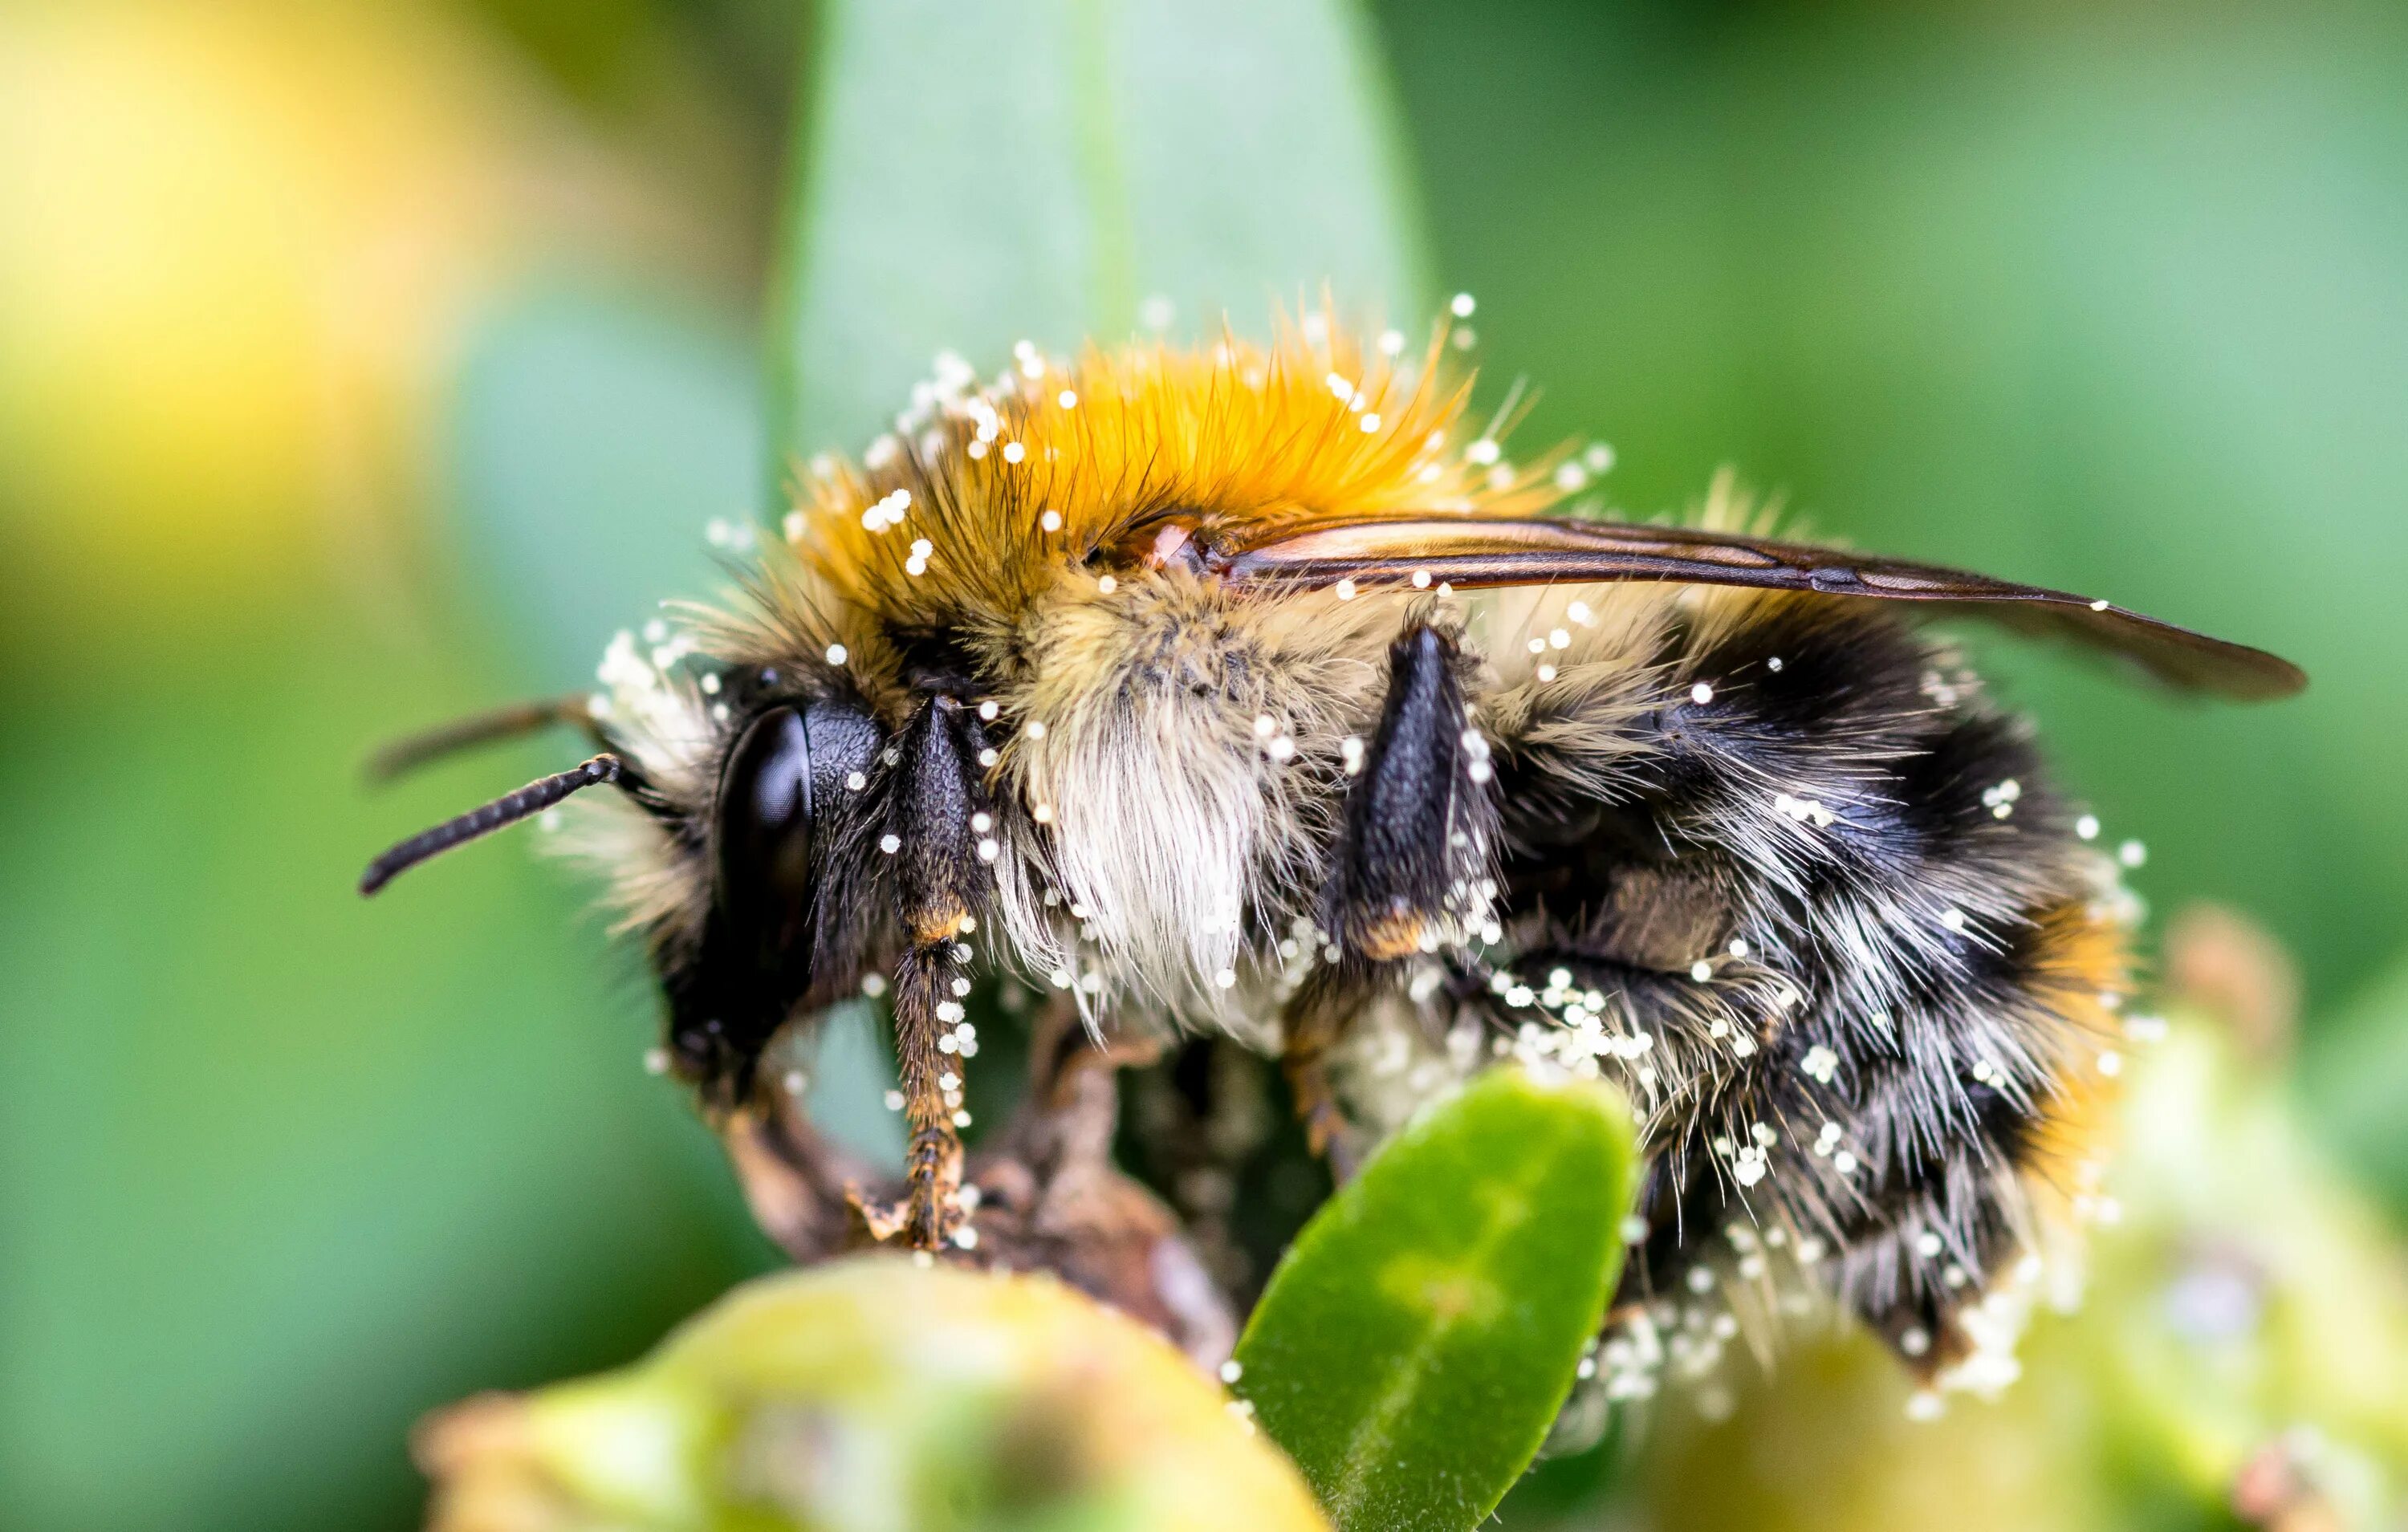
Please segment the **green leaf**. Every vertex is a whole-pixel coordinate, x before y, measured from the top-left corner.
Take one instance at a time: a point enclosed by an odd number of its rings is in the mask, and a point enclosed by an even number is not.
[[[1632,1128],[1616,1096],[1596,1083],[1541,1084],[1511,1067],[1493,1071],[1406,1126],[1310,1224],[1275,1273],[1239,1345],[1240,1385],[1264,1428],[1292,1454],[1340,1528],[1469,1529],[1489,1513],[1534,1456],[1570,1388],[1584,1344],[1597,1333],[1618,1270],[1634,1161]]]
[[[641,628],[667,597],[706,597],[726,581],[704,532],[710,520],[739,520],[749,512],[752,465],[761,449],[759,403],[741,333],[704,308],[646,285],[544,272],[504,295],[468,334],[449,403],[447,487],[470,576],[529,674],[523,683],[547,692],[585,684],[614,631]]]
[[[798,126],[770,327],[772,503],[796,457],[827,448],[858,451],[901,407],[938,351],[950,348],[992,373],[1021,337],[1057,351],[1125,337],[1166,299],[1173,330],[1192,335],[1222,321],[1258,330],[1274,308],[1332,293],[1349,321],[1421,320],[1430,309],[1416,224],[1394,146],[1384,86],[1353,0],[999,0],[967,7],[943,0],[826,0],[811,51],[812,83]]]

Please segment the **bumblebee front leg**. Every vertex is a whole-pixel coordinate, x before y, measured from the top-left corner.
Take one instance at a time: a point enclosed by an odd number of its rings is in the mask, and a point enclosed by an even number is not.
[[[962,1013],[953,984],[960,972],[950,939],[915,946],[898,963],[895,982],[895,1037],[909,1138],[907,1153],[908,1192],[899,1229],[912,1249],[934,1251],[951,1241],[966,1216],[959,1202],[964,1153],[954,1120],[962,1100],[959,1055],[943,1051],[939,1044]]]
[[[984,901],[973,820],[983,813],[983,786],[975,762],[985,744],[976,718],[949,696],[924,702],[899,739],[880,852],[894,860],[894,904],[908,942],[895,973],[894,1029],[910,1138],[907,1196],[900,1209],[863,1209],[873,1235],[883,1240],[899,1232],[916,1251],[936,1251],[953,1239],[967,1216],[959,1202],[963,1154],[954,1119],[961,1100],[961,1055],[942,1050],[941,1040],[962,1018],[968,949],[962,939]]]
[[[1325,928],[1335,933],[1340,955],[1309,978],[1285,1012],[1283,1061],[1298,1110],[1317,1151],[1332,1145],[1342,1124],[1326,1075],[1326,1058],[1366,996],[1396,964],[1439,948],[1463,926],[1481,901],[1479,884],[1494,842],[1496,819],[1487,747],[1465,703],[1466,661],[1447,630],[1416,621],[1393,644],[1382,718],[1369,749],[1349,754],[1351,777],[1331,883],[1325,893]]]

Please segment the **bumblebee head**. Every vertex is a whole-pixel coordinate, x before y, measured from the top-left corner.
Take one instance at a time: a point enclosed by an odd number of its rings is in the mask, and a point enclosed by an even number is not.
[[[799,1004],[824,1004],[856,985],[873,933],[863,914],[879,809],[873,782],[888,733],[863,700],[843,688],[841,673],[759,667],[706,671],[692,684],[620,651],[611,691],[474,718],[391,747],[372,764],[376,775],[388,776],[470,745],[562,723],[580,728],[601,752],[571,770],[546,777],[401,841],[370,863],[359,888],[372,895],[404,871],[446,851],[543,812],[589,786],[614,785],[621,797],[589,818],[589,853],[608,865],[621,914],[649,934],[652,960],[668,1002],[670,1055],[679,1072],[726,1104],[749,1092],[752,1060]]]

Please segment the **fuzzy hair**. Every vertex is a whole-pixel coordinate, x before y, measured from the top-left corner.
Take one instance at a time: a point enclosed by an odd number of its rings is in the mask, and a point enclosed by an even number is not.
[[[1424,1028],[1457,1073],[1499,1047],[1624,1083],[1647,1121],[1651,1220],[1634,1296],[1652,1303],[1711,1257],[1706,1241],[1733,1218],[1830,1249],[1815,1274],[1912,1354],[1915,1334],[1953,1361],[1978,1348],[1968,1308],[2028,1247],[2054,1157],[2080,1158],[2087,1036],[2108,1026],[2126,965],[2117,896],[2040,778],[2028,743],[1950,655],[1867,602],[1626,583],[1455,595],[1477,735],[1498,752],[1498,875],[1458,879],[1460,944],[1429,956],[1409,990],[1368,995],[1360,1046],[1391,1053]],[[992,385],[950,359],[858,465],[818,459],[732,607],[691,611],[689,634],[643,655],[624,637],[606,665],[607,719],[652,785],[649,809],[594,809],[589,843],[618,865],[618,908],[674,957],[709,913],[708,833],[718,770],[738,721],[682,674],[683,647],[773,694],[844,695],[895,732],[933,689],[981,713],[996,960],[1076,995],[1096,1024],[1216,1024],[1254,1037],[1335,939],[1317,923],[1352,761],[1380,717],[1389,643],[1427,610],[1420,597],[1340,590],[1234,592],[1142,554],[1168,527],[1243,530],[1406,514],[1532,515],[1562,498],[1554,457],[1517,470],[1463,418],[1466,385],[1445,373],[1443,336],[1413,365],[1368,355],[1322,320],[1258,349],[1232,339],[1198,352],[1149,347],[1060,361],[1028,350]],[[1595,848],[1548,838],[1603,811],[1641,827],[1656,850],[1597,872]],[[1576,909],[1517,891],[1515,871],[1550,864],[1599,885]],[[1723,482],[1702,519],[1726,526],[1757,518]],[[2023,796],[1991,812],[2011,771]]]

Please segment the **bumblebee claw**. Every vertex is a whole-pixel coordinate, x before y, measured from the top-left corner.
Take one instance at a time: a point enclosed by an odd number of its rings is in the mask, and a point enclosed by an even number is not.
[[[872,1198],[857,1185],[848,1185],[844,1191],[846,1204],[859,1219],[871,1243],[888,1243],[905,1228],[908,1220],[906,1205]]]

